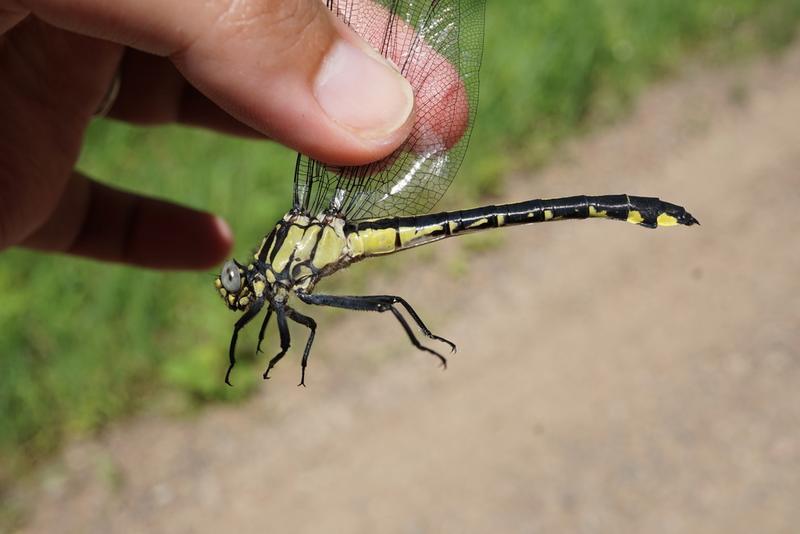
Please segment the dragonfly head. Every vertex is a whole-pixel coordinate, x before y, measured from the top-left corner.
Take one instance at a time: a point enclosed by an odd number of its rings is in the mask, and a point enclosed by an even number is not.
[[[248,309],[254,302],[263,300],[268,289],[264,276],[251,265],[246,267],[235,260],[230,260],[223,265],[220,273],[216,278],[214,284],[228,308],[234,311],[243,311]]]

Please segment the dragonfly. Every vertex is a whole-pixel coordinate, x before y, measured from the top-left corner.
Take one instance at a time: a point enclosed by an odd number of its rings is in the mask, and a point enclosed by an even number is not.
[[[413,323],[426,338],[455,350],[456,344],[431,332],[414,308],[402,297],[390,295],[346,296],[313,293],[318,281],[361,260],[391,254],[448,238],[501,227],[574,219],[613,219],[649,228],[699,224],[683,207],[656,199],[623,194],[542,199],[429,214],[448,188],[463,161],[477,109],[480,66],[483,48],[485,0],[326,0],[326,5],[338,18],[394,63],[414,88],[416,120],[410,135],[399,148],[383,160],[363,166],[330,166],[299,153],[295,169],[292,207],[271,229],[248,262],[226,261],[215,281],[215,287],[229,309],[243,314],[234,325],[225,380],[229,386],[239,332],[265,309],[256,349],[259,354],[271,316],[276,317],[281,350],[269,360],[262,378],[267,379],[272,369],[288,352],[291,342],[288,321],[297,322],[309,330],[301,361],[301,385],[305,386],[306,370],[317,328],[317,321],[290,306],[291,296],[308,305],[393,314],[415,348],[434,355],[445,368],[448,360],[440,352],[422,343],[409,322]]]

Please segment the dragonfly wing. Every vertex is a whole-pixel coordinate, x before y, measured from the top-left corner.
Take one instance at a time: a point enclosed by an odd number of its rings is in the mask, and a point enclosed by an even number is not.
[[[327,0],[327,5],[340,19],[397,66],[413,87],[415,96],[415,122],[410,135],[401,147],[384,159],[368,165],[351,167],[329,166],[299,154],[295,173],[295,207],[313,215],[328,210],[337,212],[352,220],[376,217],[414,215],[428,212],[445,193],[463,160],[477,108],[480,64],[483,46],[484,0]]]

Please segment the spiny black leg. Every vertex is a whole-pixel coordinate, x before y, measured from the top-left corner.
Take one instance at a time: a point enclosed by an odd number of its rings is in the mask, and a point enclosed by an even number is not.
[[[257,353],[262,353],[261,346],[263,340],[265,335],[265,331],[269,322],[273,312],[273,309],[270,305],[267,311],[266,315],[262,323],[259,334],[257,348]]]
[[[312,318],[304,315],[290,308],[287,308],[287,314],[292,320],[309,328],[310,332],[304,351],[301,363],[301,380],[298,386],[305,386],[305,374],[309,356],[315,335],[317,324]]]
[[[447,339],[434,334],[430,331],[416,312],[406,300],[400,297],[394,296],[387,296],[383,298],[393,299],[397,303],[403,306],[426,337],[445,343],[451,348],[451,352],[455,353],[457,349],[456,345]]]
[[[447,339],[434,334],[428,328],[416,312],[406,300],[399,296],[385,295],[378,295],[374,296],[360,296],[338,297],[332,297],[335,298],[352,299],[355,301],[362,301],[365,299],[373,303],[379,303],[391,308],[395,304],[400,304],[409,314],[425,336],[429,338],[442,342],[448,345],[452,352],[456,352],[456,345]],[[312,298],[326,297],[322,295],[307,295]],[[365,310],[368,308],[347,308],[350,309]],[[377,311],[386,311],[384,310],[374,310]]]
[[[418,349],[432,354],[438,358],[445,369],[447,368],[447,362],[446,358],[436,351],[421,344],[414,334],[413,331],[405,319],[399,311],[391,305],[389,308],[400,323],[414,346]]]
[[[263,379],[269,379],[269,372],[284,356],[290,347],[290,335],[286,319],[286,314],[282,308],[276,309],[277,315],[277,322],[280,338],[281,351],[269,361],[267,368],[263,375]]]
[[[236,323],[235,323],[229,349],[229,366],[225,376],[225,383],[231,387],[230,375],[236,362],[235,357],[235,347],[237,342],[239,331],[257,315],[263,306],[263,301],[255,301],[252,305]]]
[[[307,304],[327,306],[360,311],[375,311],[380,312],[391,311],[395,316],[416,348],[430,353],[436,356],[446,368],[446,358],[437,352],[421,344],[416,337],[405,319],[393,305],[397,302],[405,302],[400,297],[390,296],[347,296],[313,295],[298,293],[298,298]],[[412,309],[410,312],[422,329],[424,326]],[[410,310],[406,302],[405,309]],[[443,341],[453,346],[449,341]],[[432,335],[434,339],[438,338]]]

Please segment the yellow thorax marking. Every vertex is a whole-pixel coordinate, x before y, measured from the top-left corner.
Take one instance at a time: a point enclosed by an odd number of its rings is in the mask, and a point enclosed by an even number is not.
[[[262,241],[261,245],[255,253],[254,255],[254,259],[258,260],[263,250],[267,243],[267,237],[264,237]]]
[[[346,237],[347,248],[352,257],[359,257],[364,255],[364,244],[362,239],[358,232],[351,232]]]
[[[407,226],[399,228],[399,233],[401,245],[405,247],[415,244],[421,244],[436,238],[430,238],[431,234],[438,231],[443,231],[442,225],[430,225],[420,228]],[[436,237],[444,237],[443,235]]]
[[[294,249],[295,252],[294,257],[294,262],[300,262],[309,260],[317,242],[318,236],[322,229],[320,226],[315,224],[307,228],[301,238],[297,243]]]
[[[322,234],[320,237],[312,263],[316,269],[321,269],[337,261],[342,257],[345,246],[345,241],[342,234],[341,236],[334,227],[326,225],[322,230]]]
[[[309,277],[313,275],[313,271],[311,269],[308,265],[301,265],[293,269],[292,277],[296,280],[301,280]]]
[[[292,225],[288,231],[285,239],[276,253],[274,259],[271,264],[273,269],[278,272],[282,271],[285,267],[293,251],[305,232],[304,229],[294,225]]]
[[[253,288],[255,295],[259,298],[263,297],[266,287],[266,283],[261,280],[257,280],[253,282]],[[271,275],[273,278],[273,284],[274,282],[274,274],[268,269],[267,274],[268,279]]]

